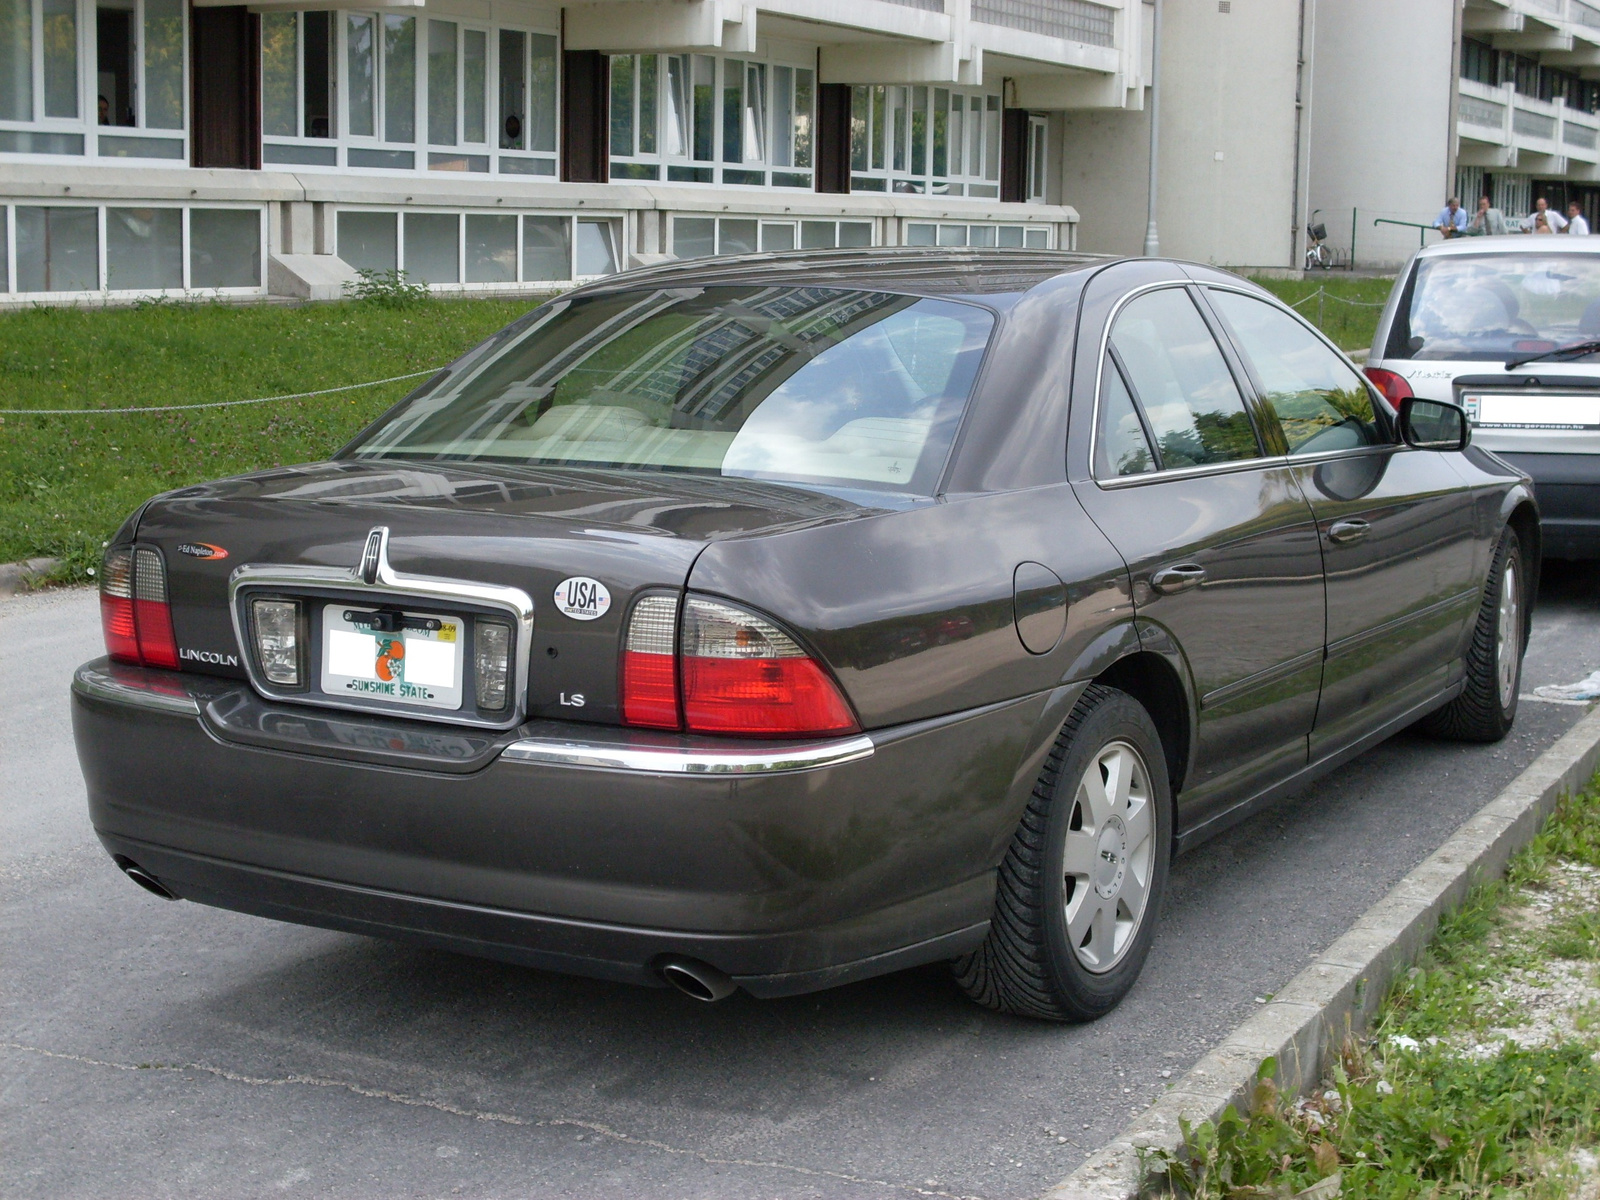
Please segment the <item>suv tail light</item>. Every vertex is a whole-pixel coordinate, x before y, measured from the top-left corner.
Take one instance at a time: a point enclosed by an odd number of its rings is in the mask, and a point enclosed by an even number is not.
[[[678,627],[679,602],[674,596],[652,595],[638,601],[630,618],[623,654],[623,716],[626,724],[701,733],[780,737],[856,732],[860,728],[847,702],[825,668],[806,653],[790,635],[762,616],[728,603],[690,596],[684,603],[681,636]]]
[[[1401,402],[1413,396],[1413,392],[1405,378],[1392,371],[1376,367],[1365,367],[1364,372],[1371,382],[1378,388],[1394,411],[1398,412]]]
[[[108,550],[104,558],[101,580],[101,605],[103,629],[108,654],[114,659],[152,667],[177,669],[179,662],[168,599],[164,563],[157,549],[119,547]]]

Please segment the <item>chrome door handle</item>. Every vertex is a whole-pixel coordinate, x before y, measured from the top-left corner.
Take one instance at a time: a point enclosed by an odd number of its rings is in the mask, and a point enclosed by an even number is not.
[[[1193,563],[1172,566],[1156,572],[1151,576],[1150,582],[1153,589],[1160,594],[1169,595],[1180,593],[1200,586],[1206,575],[1205,568]]]
[[[1367,521],[1360,519],[1350,519],[1335,522],[1328,528],[1328,538],[1338,544],[1349,544],[1364,538],[1371,528]]]

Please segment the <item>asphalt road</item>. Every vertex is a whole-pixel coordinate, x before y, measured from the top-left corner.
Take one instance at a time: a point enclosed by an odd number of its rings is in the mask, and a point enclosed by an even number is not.
[[[0,1196],[11,1197],[616,1197],[754,1200],[783,1197],[1032,1196],[1062,1177],[1365,909],[1576,720],[1583,708],[1526,702],[1512,736],[1498,746],[1464,747],[1402,734],[1295,798],[1178,861],[1161,932],[1141,983],[1116,1013],[1090,1027],[1056,1027],[993,1015],[967,1003],[937,966],[792,1000],[701,1005],[673,993],[587,981],[154,899],[120,876],[92,836],[69,733],[66,690],[72,667],[100,652],[94,596],[81,591],[0,601]],[[1536,619],[1524,687],[1574,681],[1600,667],[1600,571],[1553,567]]]

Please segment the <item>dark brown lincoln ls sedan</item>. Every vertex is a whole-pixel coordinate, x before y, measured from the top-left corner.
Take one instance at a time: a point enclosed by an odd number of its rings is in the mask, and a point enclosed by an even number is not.
[[[72,711],[94,826],[120,868],[157,895],[634,983],[671,984],[701,999],[794,994],[941,959],[979,1003],[1035,1018],[1090,1019],[1111,1009],[1135,981],[1151,943],[1172,856],[1416,721],[1447,737],[1494,741],[1511,727],[1541,545],[1529,479],[1469,441],[1461,409],[1416,398],[1394,413],[1333,345],[1267,293],[1227,273],[1180,263],[1027,252],[873,250],[710,260],[650,268],[577,289],[536,309],[430,379],[327,462],[261,472],[157,496],[129,519],[106,551],[101,586],[107,656],[79,669]]]

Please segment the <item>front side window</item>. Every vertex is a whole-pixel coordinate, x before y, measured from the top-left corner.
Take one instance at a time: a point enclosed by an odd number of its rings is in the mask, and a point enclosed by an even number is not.
[[[1261,300],[1232,292],[1211,290],[1211,302],[1227,321],[1262,385],[1264,403],[1273,411],[1283,431],[1290,454],[1310,454],[1382,444],[1386,440],[1378,424],[1369,390],[1359,375],[1312,332],[1289,315]]]
[[[945,300],[835,288],[724,286],[693,290],[639,291],[554,302],[477,355],[471,355],[441,384],[384,419],[352,453],[357,457],[664,471],[932,494],[966,405],[995,320],[989,310]]]
[[[1419,259],[1408,306],[1397,315],[1384,357],[1423,360],[1502,361],[1600,337],[1600,255],[1530,251],[1526,253],[1454,255]]]
[[[1121,311],[1112,330],[1111,346],[1154,435],[1161,469],[1172,469],[1258,457],[1261,451],[1241,394],[1217,343],[1188,293],[1182,288],[1168,288],[1139,295]]]

